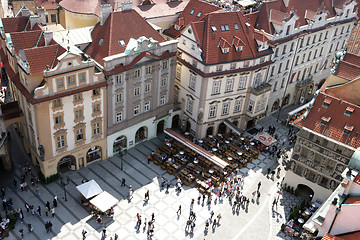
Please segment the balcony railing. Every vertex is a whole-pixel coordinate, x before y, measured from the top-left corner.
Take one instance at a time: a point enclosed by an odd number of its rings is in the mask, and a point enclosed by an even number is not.
[[[271,85],[268,83],[262,83],[262,84],[256,87],[250,87],[251,93],[257,96],[267,92],[271,90]]]
[[[312,75],[308,75],[306,78],[301,81],[297,82],[296,85],[297,88],[301,88],[308,85],[313,82],[313,77]]]

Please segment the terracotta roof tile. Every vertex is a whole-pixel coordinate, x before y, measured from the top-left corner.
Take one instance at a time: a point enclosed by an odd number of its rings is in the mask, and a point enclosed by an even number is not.
[[[348,197],[344,203],[345,204],[360,204],[360,197],[349,197],[349,199]]]
[[[343,238],[337,237],[332,235],[328,233],[326,233],[322,238],[321,240],[345,240]]]
[[[247,20],[241,12],[228,12],[218,11],[207,14],[201,21],[190,23],[194,33],[197,43],[202,50],[204,62],[208,64],[212,64],[224,62],[228,62],[237,60],[254,58],[268,54],[268,51],[260,52],[258,50],[258,46],[252,34],[256,31]],[[230,48],[228,53],[222,53],[218,43],[221,39],[233,44],[233,40],[235,36],[240,39],[245,46],[240,52],[236,50],[235,46]],[[215,26],[216,31],[211,30]]]
[[[163,37],[145,20],[134,10],[130,10],[128,11],[114,12],[110,14],[106,21],[102,26],[98,23],[93,29],[91,34],[92,38],[92,42],[85,50],[86,53],[96,60],[99,64],[103,65],[104,62],[103,58],[124,52],[128,43],[131,37],[136,39],[142,36],[149,38],[151,37],[155,40],[159,42],[163,42],[165,41]],[[125,45],[121,46],[118,41],[124,40]],[[131,22],[131,26],[128,24]]]
[[[323,116],[322,118],[321,116],[321,120],[328,122],[331,120],[331,117],[327,117]]]
[[[325,234],[321,240],[360,240],[360,232],[358,231],[356,232],[354,232],[343,234],[338,235],[334,236],[328,233]]]
[[[21,32],[30,28],[29,18],[30,17],[12,17],[8,18],[1,18],[2,23],[4,28],[4,32],[6,33]]]
[[[181,32],[190,22],[194,22],[199,20],[201,19],[207,14],[211,12],[217,11],[222,9],[222,8],[200,0],[190,0],[184,9],[181,13],[178,18],[166,33],[167,34],[175,38],[179,37],[181,33]],[[177,25],[181,28],[177,29],[175,28],[175,25]],[[181,23],[177,20],[182,19]],[[198,17],[199,12],[202,14]]]
[[[335,16],[335,11],[332,5],[332,0],[300,0],[288,0],[288,7],[285,6],[284,1],[280,0],[271,0],[263,2],[259,10],[257,21],[257,29],[264,29],[267,33],[274,34],[275,30],[271,22],[275,23],[280,24],[285,15],[284,14],[288,15],[293,10],[299,18],[297,21],[296,26],[299,24],[302,26],[307,24],[305,17],[307,11],[311,11],[316,12],[319,8],[329,12],[328,18]]]
[[[354,180],[355,183],[360,184],[360,172],[359,172]]]
[[[45,70],[47,65],[51,67],[51,66],[55,67],[58,62],[57,58],[66,51],[64,48],[57,44],[53,45],[46,46],[28,49],[25,49],[24,51],[26,58],[27,61],[30,67],[30,70],[31,74],[41,73]]]
[[[360,147],[360,136],[358,136],[358,132],[360,132],[360,107],[358,106],[322,92],[320,92],[315,101],[313,106],[308,114],[305,119],[301,118],[297,119],[294,123],[300,127],[304,127],[325,136],[350,146],[356,148]],[[325,126],[320,123],[324,115],[335,120],[333,121],[329,121]],[[344,114],[347,107],[353,108],[354,110],[350,117]],[[325,100],[329,102],[331,99],[331,103],[327,108],[322,106],[322,105]],[[344,128],[346,128],[351,132],[348,134],[344,134]]]
[[[258,12],[259,13],[257,10],[256,12],[245,14],[245,16],[252,26],[255,26],[256,24],[256,20],[258,16]]]
[[[53,9],[57,9],[59,7],[59,3],[57,3],[61,1],[45,0],[44,0],[41,5],[44,9],[49,9],[47,10]]]
[[[45,46],[45,42],[44,35],[43,31],[39,30],[35,30],[37,31],[21,32],[11,33],[11,39],[16,53],[21,49],[25,49],[29,48]],[[50,41],[49,45],[51,45],[56,44],[55,41]]]
[[[360,68],[357,66],[347,62],[341,61],[337,67],[335,75],[342,78],[349,80],[352,80],[360,76]]]
[[[59,4],[61,7],[70,12],[85,14],[94,14],[98,16],[99,16],[99,12],[100,10],[99,6],[101,5],[102,1],[100,0],[85,0],[87,1],[81,0],[62,0]]]

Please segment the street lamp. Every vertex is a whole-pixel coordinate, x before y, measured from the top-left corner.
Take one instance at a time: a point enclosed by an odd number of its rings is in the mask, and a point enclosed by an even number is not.
[[[126,148],[123,152],[122,149],[120,149],[119,153],[120,161],[120,165],[121,163],[120,168],[122,172],[123,170],[123,156],[127,154],[127,150]]]
[[[67,196],[66,187],[65,189],[66,185],[68,185],[70,182],[69,177],[66,178],[66,183],[63,181],[63,177],[61,175],[60,180],[60,185],[63,187],[64,191],[64,200],[67,201]]]

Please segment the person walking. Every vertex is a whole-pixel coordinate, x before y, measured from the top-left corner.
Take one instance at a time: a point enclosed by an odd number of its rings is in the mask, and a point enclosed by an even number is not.
[[[39,214],[40,217],[41,215],[41,208],[42,207],[38,206],[37,211]]]
[[[188,230],[191,224],[191,220],[189,218],[186,223],[185,231],[189,231]]]
[[[167,187],[166,191],[168,192],[170,187],[170,181],[168,179],[167,184],[166,189]]]
[[[193,209],[194,201],[196,200],[193,199],[191,200],[190,209]]]
[[[48,200],[45,206],[48,208],[49,211],[51,209],[50,204],[50,202]]]
[[[147,201],[149,201],[149,191],[148,189],[146,193]]]
[[[44,211],[46,216],[48,216],[49,208],[46,206],[45,205]]]
[[[87,231],[84,229],[83,228],[82,233],[83,240],[87,239],[86,238]]]
[[[269,167],[267,170],[267,175],[269,176],[271,172],[271,168]]]
[[[102,237],[105,237],[106,235],[106,228],[104,226],[102,229]]]
[[[261,186],[261,180],[258,184],[257,191],[259,191]]]
[[[282,168],[278,167],[277,172],[277,176],[279,179],[280,175],[281,169]]]
[[[25,207],[28,213],[30,211],[30,207],[28,203],[25,203]]]
[[[118,240],[118,236],[115,232],[114,239],[114,240]]]
[[[212,229],[214,231],[217,223],[216,218],[215,218],[213,222]]]
[[[35,215],[35,212],[34,207],[35,206],[31,205],[29,207],[32,215]]]
[[[217,217],[218,221],[217,219],[218,225],[220,224],[220,220],[222,216],[221,216],[220,212]]]
[[[32,224],[28,223],[27,226],[28,231],[30,232],[34,231],[33,230]]]
[[[52,217],[56,216],[55,215],[55,207],[51,208]]]
[[[177,215],[181,215],[181,205],[179,205],[179,207],[177,211]]]
[[[126,181],[125,178],[122,178],[121,186],[125,186]]]
[[[214,214],[213,210],[211,210],[210,215],[210,220],[212,220]]]
[[[155,217],[153,212],[151,216],[152,217],[151,222],[154,222],[155,221]]]
[[[53,202],[53,207],[56,208],[57,206],[57,201],[54,197]]]
[[[35,188],[36,194],[40,196],[41,195],[40,192],[39,186],[36,186],[36,190]]]
[[[209,219],[206,219],[205,224],[205,231],[207,231],[209,226]]]
[[[46,222],[45,225],[46,232],[49,233],[49,222]]]
[[[24,233],[23,229],[19,229],[19,232],[22,239],[23,239],[24,235]]]
[[[51,221],[49,221],[48,224],[49,228],[49,232],[53,231],[52,230],[52,227],[53,225]]]

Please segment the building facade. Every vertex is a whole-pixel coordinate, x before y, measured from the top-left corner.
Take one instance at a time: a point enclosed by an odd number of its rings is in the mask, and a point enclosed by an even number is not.
[[[52,33],[41,30],[37,30],[32,26],[32,31],[13,32],[14,23],[21,24],[23,21],[15,21],[3,27],[4,37],[1,54],[10,84],[10,92],[13,100],[17,101],[24,115],[25,123],[18,126],[20,133],[23,137],[25,149],[30,154],[34,164],[39,166],[45,177],[55,174],[63,170],[71,169],[75,170],[92,162],[106,158],[107,154],[106,141],[106,82],[104,76],[95,66],[94,61],[84,57],[81,51],[77,48],[58,44],[52,39]],[[30,16],[26,26],[30,24]],[[11,33],[6,33],[7,29]]]
[[[336,52],[345,49],[347,40],[348,40],[356,18],[356,1],[328,1],[318,2],[309,0],[303,1],[287,0],[289,1],[276,0],[278,1],[263,2],[257,15],[256,28],[262,30],[271,35],[269,44],[273,49],[274,53],[272,57],[273,64],[270,68],[267,81],[272,87],[267,109],[267,115],[277,110],[281,107],[291,104],[302,104],[309,100],[314,92],[319,89],[329,75],[332,61]]]
[[[183,30],[179,39],[179,51],[178,64],[176,72],[175,99],[176,104],[181,109],[176,113],[174,124],[179,124],[187,131],[197,138],[202,138],[209,134],[224,133],[228,131],[225,121],[231,122],[237,127],[243,129],[252,127],[265,112],[270,91],[270,85],[266,83],[268,67],[271,63],[270,57],[272,52],[267,43],[268,39],[265,33],[255,30],[246,17],[240,12],[212,12],[202,16],[201,10],[192,13],[199,16],[199,20],[191,23]]]
[[[360,21],[357,21],[357,23],[354,27],[352,31],[351,35],[347,44],[347,52],[357,55],[360,55],[360,29],[359,24],[360,26]]]
[[[177,40],[167,41],[133,9],[131,3],[122,5],[122,11],[110,13],[104,16],[92,31],[92,42],[85,50],[88,55],[94,58],[103,71],[107,79],[108,113],[107,129],[108,139],[108,156],[112,156],[120,151],[134,146],[143,140],[155,137],[165,129],[171,126],[173,106],[174,84],[176,64]],[[131,21],[135,27],[131,27],[126,24]]]

